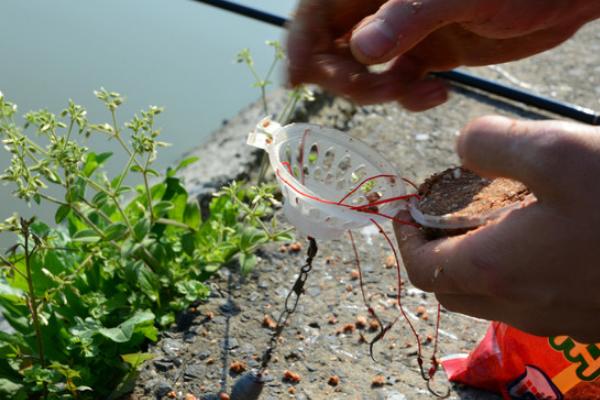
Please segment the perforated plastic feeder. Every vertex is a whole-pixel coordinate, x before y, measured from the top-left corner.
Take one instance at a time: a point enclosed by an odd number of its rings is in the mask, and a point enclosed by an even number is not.
[[[371,224],[375,221],[380,224],[394,218],[400,210],[406,208],[406,201],[400,199],[406,195],[406,188],[400,176],[388,162],[366,144],[340,131],[311,124],[292,124],[283,126],[265,117],[248,136],[248,144],[266,151],[285,199],[283,210],[290,223],[303,233],[316,239],[336,239],[346,231],[360,229]]]

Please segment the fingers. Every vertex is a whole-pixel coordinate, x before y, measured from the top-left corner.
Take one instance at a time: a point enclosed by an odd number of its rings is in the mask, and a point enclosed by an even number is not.
[[[360,64],[346,54],[324,54],[313,56],[311,67],[310,76],[304,76],[308,82],[324,86],[332,93],[350,98],[355,102],[361,104],[368,104],[397,101],[410,110],[419,111],[434,107],[446,101],[448,96],[447,84],[441,79],[424,78],[419,68],[408,60],[397,63],[388,70],[380,73],[370,72],[364,65]]]
[[[351,41],[351,48],[356,59],[365,64],[376,64],[386,62],[409,50],[431,33],[442,26],[455,22],[466,22],[476,17],[481,19],[485,16],[492,2],[477,0],[423,0],[419,1],[405,0],[391,0],[386,3],[373,15],[368,18],[354,31]]]
[[[546,337],[560,335],[567,335],[582,343],[597,343],[600,337],[597,324],[588,324],[589,319],[597,315],[597,311],[585,309],[553,307],[555,308],[537,307],[521,302],[515,302],[484,296],[462,295],[443,295],[435,295],[440,304],[449,311],[468,315],[472,317],[495,321],[501,321],[521,330],[534,335]]]
[[[394,226],[400,251],[411,282],[420,289],[438,294],[469,295],[477,295],[501,298],[522,299],[532,294],[523,290],[523,285],[514,285],[515,274],[523,274],[515,270],[520,265],[535,262],[530,253],[532,243],[524,245],[532,240],[529,226],[541,226],[548,230],[543,224],[546,215],[537,204],[533,204],[524,208],[513,211],[496,221],[463,235],[428,242],[418,228],[399,224]],[[404,220],[407,216],[399,215],[399,220]]]
[[[302,0],[298,6],[295,17],[292,21],[289,27],[289,35],[287,41],[287,52],[289,63],[288,73],[291,84],[295,86],[303,82],[307,74],[310,74],[312,55],[321,47],[325,50],[331,41],[324,13],[324,8],[320,1],[316,0]]]
[[[457,294],[461,293],[478,294],[486,294],[484,288],[479,285],[482,273],[469,261],[469,253],[458,251],[462,237],[449,238],[432,241],[427,241],[421,229],[410,225],[394,223],[394,229],[402,259],[410,280],[416,287],[429,292]],[[404,211],[397,215],[398,220],[411,220],[410,214]]]
[[[470,123],[459,136],[457,144],[457,151],[464,166],[483,176],[493,177],[500,176],[514,179],[522,182],[532,190],[538,198],[550,201],[566,200],[578,189],[579,183],[576,177],[584,171],[579,162],[588,154],[590,145],[588,137],[594,137],[595,128],[579,124],[556,121],[522,121],[496,116],[480,118]]]

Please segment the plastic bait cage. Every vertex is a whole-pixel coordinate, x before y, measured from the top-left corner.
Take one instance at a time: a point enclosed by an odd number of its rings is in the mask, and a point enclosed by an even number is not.
[[[303,233],[316,239],[332,239],[340,237],[345,231],[360,229],[375,222],[380,223],[393,219],[400,210],[406,208],[406,187],[390,163],[364,143],[338,130],[311,124],[292,124],[283,126],[265,117],[248,136],[248,144],[266,151],[285,199],[283,210],[290,223]]]

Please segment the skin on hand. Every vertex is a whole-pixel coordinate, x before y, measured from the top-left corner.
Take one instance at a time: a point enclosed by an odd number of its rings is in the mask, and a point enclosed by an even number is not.
[[[585,0],[390,0],[301,0],[292,23],[288,40],[289,78],[292,84],[309,83],[317,84],[338,95],[346,96],[359,103],[372,103],[398,101],[409,110],[420,111],[439,105],[447,99],[447,88],[443,81],[427,77],[427,72],[447,70],[463,65],[471,66],[501,63],[526,57],[556,46],[570,37],[585,23],[600,16],[600,2]],[[368,65],[390,63],[384,71],[372,72]]]
[[[460,135],[457,149],[464,166],[486,177],[508,177],[525,183],[536,196],[537,201],[520,209],[512,211],[499,219],[464,235],[427,242],[420,230],[409,225],[396,225],[395,230],[403,260],[412,283],[423,290],[434,292],[441,304],[450,310],[485,319],[502,321],[530,333],[542,336],[568,335],[583,343],[600,342],[600,206],[600,187],[597,183],[600,175],[600,128],[557,121],[518,121],[500,117],[483,117],[469,124]],[[411,217],[401,214],[403,220]]]

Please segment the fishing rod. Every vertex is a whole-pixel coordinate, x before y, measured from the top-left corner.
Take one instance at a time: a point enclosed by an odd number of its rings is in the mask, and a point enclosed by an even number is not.
[[[452,71],[433,72],[432,75],[445,79],[451,82],[475,89],[530,106],[581,122],[593,125],[600,125],[600,114],[593,110],[573,104],[557,100],[528,91],[513,87],[491,80],[479,77],[461,70],[450,70]],[[285,28],[290,21],[283,17],[226,0],[193,0],[202,3],[273,25],[279,27]]]

